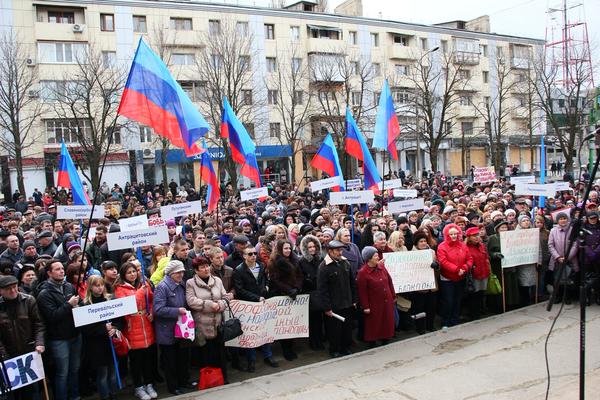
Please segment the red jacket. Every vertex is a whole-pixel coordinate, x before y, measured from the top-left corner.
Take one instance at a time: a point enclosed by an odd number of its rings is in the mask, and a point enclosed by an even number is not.
[[[485,245],[481,242],[477,245],[473,245],[467,244],[467,247],[473,259],[473,278],[477,280],[481,280],[487,278],[490,274],[490,265],[489,256]]]
[[[395,322],[394,318],[395,296],[395,291],[391,277],[381,261],[375,268],[370,267],[366,264],[358,271],[357,278],[357,285],[361,309],[370,309],[370,314],[364,314],[364,340],[371,341],[387,339],[394,337],[394,328]]]
[[[115,290],[115,297],[118,298],[135,295],[136,299],[138,313],[129,315],[124,317],[126,322],[123,332],[128,340],[131,349],[144,349],[155,343],[153,324],[148,317],[148,312],[152,315],[153,293],[150,284],[146,281],[146,286],[148,293],[148,299],[149,307],[147,311],[146,306],[146,291],[142,285],[137,289],[128,283],[124,283],[116,285]]]
[[[460,227],[455,224],[449,224],[444,227],[443,233],[444,237],[444,241],[438,245],[437,254],[438,261],[440,265],[440,272],[443,277],[452,281],[459,281],[465,278],[465,274],[469,268],[473,265],[473,259],[466,245],[462,240],[462,231]],[[456,240],[452,241],[448,234],[449,230],[453,228],[458,229],[458,235]],[[460,270],[464,271],[462,275],[458,274]]]

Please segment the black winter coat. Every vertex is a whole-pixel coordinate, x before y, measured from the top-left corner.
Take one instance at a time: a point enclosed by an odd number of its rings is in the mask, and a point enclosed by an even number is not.
[[[355,278],[352,273],[351,267],[347,260],[343,258],[338,261],[333,260],[329,255],[324,258],[319,267],[317,283],[320,304],[323,311],[348,309],[358,302],[358,298],[356,282]]]
[[[299,294],[302,288],[303,275],[299,267],[294,263],[282,256],[277,256],[273,263],[269,269],[269,296],[289,296],[294,297]]]
[[[266,298],[268,293],[268,282],[266,273],[264,268],[259,262],[260,269],[257,280],[245,263],[242,263],[234,269],[233,278],[236,299],[247,301],[257,302],[260,301],[260,297]]]
[[[84,341],[84,346],[91,368],[95,368],[103,366],[108,366],[112,365],[112,352],[110,344],[110,339],[106,327],[106,322],[99,322],[92,324],[86,325],[81,328]],[[99,298],[93,297],[92,299],[92,303],[98,303],[106,301],[103,296]]]
[[[73,296],[77,295],[75,287],[68,282],[62,283],[62,293],[59,287],[49,281],[45,281],[39,286],[40,291],[37,299],[39,311],[46,325],[46,331],[47,339],[52,340],[64,340],[71,339],[77,336],[80,332],[75,327],[72,312],[72,307],[67,301]]]
[[[21,293],[19,293],[16,299],[11,301],[7,301],[0,296],[0,355],[5,359],[9,359],[32,351],[37,345],[44,346],[44,340],[45,326],[39,314],[37,304],[34,297]]]

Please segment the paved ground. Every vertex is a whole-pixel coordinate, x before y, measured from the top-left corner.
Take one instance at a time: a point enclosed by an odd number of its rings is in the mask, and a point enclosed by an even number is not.
[[[557,307],[549,314],[541,304],[527,308],[452,328],[446,334],[440,331],[394,343],[387,346],[361,352],[341,359],[329,360],[273,374],[253,378],[215,389],[183,395],[179,399],[216,399],[223,400],[284,399],[288,400],[387,399],[401,400],[428,399],[467,399],[471,400],[524,399],[544,399],[546,384],[546,373],[544,361],[544,341]],[[550,340],[549,346],[552,381],[550,399],[570,400],[578,398],[578,352],[579,312],[578,305],[566,306]],[[597,392],[600,387],[600,306],[588,307],[587,386],[587,399],[600,398]],[[272,371],[262,368],[258,372],[267,373]]]

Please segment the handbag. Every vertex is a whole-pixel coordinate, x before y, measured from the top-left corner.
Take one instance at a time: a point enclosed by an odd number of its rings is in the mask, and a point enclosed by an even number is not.
[[[124,357],[128,354],[130,347],[128,340],[122,332],[117,330],[115,334],[112,337],[112,342],[115,352],[118,357]]]
[[[198,382],[198,389],[201,390],[215,387],[224,385],[224,379],[222,371],[220,368],[210,367],[204,367],[200,369],[200,374]]]
[[[218,331],[224,342],[229,341],[242,335],[243,333],[240,320],[236,318],[230,306],[229,301],[225,299],[231,318],[225,321],[224,315]]]
[[[486,294],[491,295],[498,295],[502,293],[502,287],[498,278],[494,273],[490,272],[487,285]]]
[[[195,322],[190,311],[188,309],[184,315],[179,315],[176,323],[174,329],[174,337],[176,338],[189,340],[193,342],[195,338]]]
[[[468,293],[475,293],[476,290],[475,287],[473,275],[472,268],[469,268],[466,273],[465,282],[466,280],[465,291]]]

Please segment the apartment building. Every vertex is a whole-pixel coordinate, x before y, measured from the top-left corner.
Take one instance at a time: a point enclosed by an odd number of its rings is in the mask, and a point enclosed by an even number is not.
[[[234,58],[242,84],[236,89],[241,117],[256,141],[259,167],[278,179],[289,181],[294,171],[296,181],[316,173],[307,166],[325,134],[330,131],[339,140],[343,135],[343,117],[346,105],[350,106],[366,136],[371,138],[378,99],[384,79],[389,81],[403,132],[397,146],[401,158],[390,167],[414,172],[431,168],[428,143],[421,134],[433,125],[433,136],[444,136],[438,141],[437,170],[460,176],[471,165],[488,165],[492,156],[489,131],[499,127],[504,134],[499,149],[506,164],[518,164],[526,171],[538,161],[538,149],[532,161],[527,143],[532,136],[538,137],[546,131],[543,115],[529,113],[523,85],[514,84],[499,98],[501,82],[527,82],[531,73],[531,60],[544,44],[542,40],[489,33],[489,20],[484,18],[469,22],[457,21],[436,25],[421,25],[349,15],[316,13],[313,1],[300,1],[280,9],[180,1],[130,0],[5,0],[0,7],[0,31],[13,31],[30,51],[28,61],[39,73],[39,86],[29,94],[48,104],[56,100],[52,94],[69,87],[69,75],[91,49],[102,57],[102,63],[128,69],[140,36],[159,52],[181,85],[211,124],[219,123],[210,112],[214,83],[202,69],[203,59],[222,75]],[[133,181],[160,182],[162,159],[166,156],[168,179],[199,185],[198,161],[175,148],[162,151],[154,133],[146,127],[128,123],[112,136],[113,142],[102,181],[122,184]],[[66,141],[76,155],[79,147],[73,131],[88,128],[55,114],[50,106],[35,125],[39,135],[24,157],[26,192],[54,184],[60,141]],[[444,82],[453,77],[458,83],[453,89],[453,102],[445,108],[435,103],[429,116],[422,115],[423,88],[418,81],[423,72],[437,76],[438,84],[430,88],[435,102],[444,96]],[[226,153],[219,143],[216,132],[210,132],[207,143],[216,165],[222,162]],[[16,185],[13,161],[5,158],[0,164],[14,189]],[[361,2],[340,8],[340,12],[358,14]],[[237,45],[239,54],[226,54],[225,47]],[[373,152],[379,166],[383,165],[381,152]],[[499,108],[505,110],[499,123],[494,116]],[[223,54],[214,54],[219,43],[223,43]],[[298,78],[292,87],[291,75]]]

